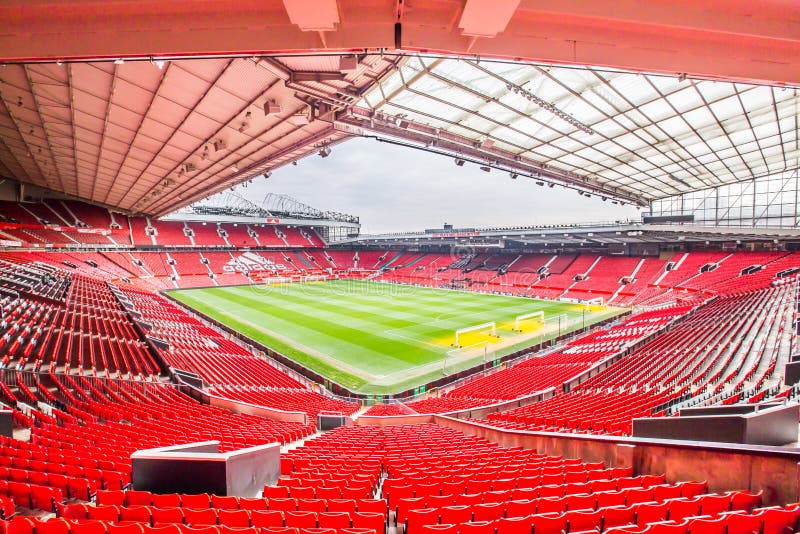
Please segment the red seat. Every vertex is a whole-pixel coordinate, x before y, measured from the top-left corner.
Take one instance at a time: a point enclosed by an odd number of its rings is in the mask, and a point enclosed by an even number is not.
[[[318,513],[323,512],[327,510],[327,502],[321,499],[307,498],[296,498],[297,505],[297,509],[301,511],[310,511]]]
[[[351,499],[331,499],[327,501],[328,505],[328,512],[346,512],[349,514],[356,512],[357,508],[355,500]]]
[[[46,521],[39,521],[35,526],[36,534],[69,534],[71,525],[67,520],[60,518],[52,518]]]
[[[185,524],[193,526],[199,526],[214,525],[218,524],[218,517],[217,510],[207,507],[203,509],[183,508],[183,511]]]
[[[350,515],[348,512],[322,512],[317,515],[318,523],[320,528],[332,528],[336,529],[349,528],[352,526]]]
[[[263,527],[259,529],[262,534],[298,534],[298,529],[291,527]]]
[[[183,509],[178,507],[170,508],[165,508],[151,507],[150,511],[152,516],[152,521],[153,525],[166,524],[182,524],[184,521],[184,513]]]
[[[546,485],[539,488],[539,498],[563,497],[565,493],[564,492],[564,485]]]
[[[385,516],[387,512],[387,501],[384,499],[356,499],[358,513],[359,512],[379,512]]]
[[[332,500],[333,499],[341,499],[341,490],[337,487],[319,487],[316,488],[314,497],[320,499]]]
[[[106,530],[107,534],[143,534],[143,524],[132,522],[134,523],[118,524],[110,523],[106,525]]]
[[[537,514],[562,513],[566,510],[566,500],[562,498],[545,498],[537,500]]]
[[[265,486],[263,489],[263,497],[268,498],[289,498],[289,488],[285,486]]]
[[[404,522],[406,526],[405,534],[419,534],[422,525],[431,524],[437,524],[439,521],[439,509],[423,508],[425,509],[414,509],[408,510],[407,515]]]
[[[136,506],[132,507],[123,507],[119,509],[119,520],[129,522],[138,522],[150,524],[152,518],[151,507],[147,506]]]
[[[693,519],[688,522],[688,530],[690,534],[726,534],[726,523],[724,515],[716,518],[701,518]]]
[[[71,534],[105,534],[107,530],[107,523],[103,521],[80,521],[72,524],[71,530]]]
[[[753,494],[746,491],[737,491],[731,492],[731,510],[744,510],[749,512],[755,508],[761,506],[762,502],[763,490],[756,494]]]
[[[704,482],[684,482],[680,484],[682,497],[691,498],[695,497],[695,496],[707,493],[707,482],[703,481]]]
[[[600,509],[602,517],[602,526],[603,530],[613,527],[629,525],[635,524],[635,509],[631,506],[614,506]]]
[[[601,527],[602,517],[602,512],[598,510],[599,511],[580,509],[582,510],[567,511],[565,515],[568,523],[568,528],[570,532],[577,532],[595,529]]]
[[[263,498],[243,498],[239,498],[239,505],[241,509],[254,511],[259,510],[267,510],[268,504],[268,500]]]
[[[505,504],[505,517],[509,518],[518,517],[523,517],[535,514],[536,512],[537,500],[525,500],[514,500],[510,501]]]
[[[210,507],[210,496],[204,492],[200,494],[181,494],[181,506],[184,508],[190,508],[199,510]]]
[[[677,498],[681,497],[681,485],[660,485],[658,486],[652,486],[653,494],[652,500],[659,502],[669,499]]]
[[[193,527],[186,525],[180,525],[181,530],[183,534],[220,534],[217,526],[215,525],[202,526],[198,527]]]
[[[284,519],[286,526],[298,528],[316,528],[317,524],[317,513],[310,511],[286,511],[284,514]]]
[[[278,510],[256,510],[251,512],[251,524],[256,527],[284,527],[284,520],[283,513]]]
[[[763,518],[761,514],[757,514],[751,515],[740,511],[727,514],[723,514],[722,517],[729,533],[754,534],[760,534],[763,524]]]
[[[458,534],[458,525],[450,524],[437,524],[435,525],[423,525],[421,529],[421,534]],[[343,530],[342,533],[345,534],[350,534]]]
[[[28,517],[22,516],[17,516],[12,518],[8,523],[4,523],[6,534],[33,534],[35,527],[34,520]]]
[[[165,524],[156,526],[143,525],[143,534],[181,534],[181,530],[179,526],[175,524]]]
[[[128,490],[125,494],[125,506],[148,506],[152,504],[152,495],[150,492],[146,491]]]
[[[376,512],[365,512],[359,511],[351,515],[353,528],[357,528],[374,530],[377,534],[381,534],[385,531],[386,518],[385,514]]]
[[[686,523],[677,523],[670,521],[658,522],[650,524],[647,527],[644,531],[647,534],[688,534],[688,527]]]
[[[111,505],[122,506],[125,504],[126,492],[119,490],[100,490],[96,492],[95,501],[97,505]]]
[[[500,502],[494,503],[487,503],[475,505],[473,508],[473,521],[477,522],[484,521],[493,521],[502,517],[503,517],[505,509],[504,503]]]
[[[291,498],[270,498],[268,502],[268,510],[278,510],[284,512],[293,511],[297,511],[297,503],[295,499]]]
[[[251,526],[250,514],[248,510],[228,509],[221,509],[217,511],[219,524],[229,527],[238,528],[246,528]]]
[[[660,475],[643,475],[641,478],[641,486],[645,488],[656,485],[661,485],[666,483],[666,477],[665,473]]]
[[[118,506],[97,506],[93,507],[87,507],[87,514],[89,520],[97,520],[113,522],[119,521],[120,512]]]
[[[67,519],[79,519],[83,520],[88,518],[88,506],[82,503],[74,503],[72,504],[64,505],[60,507],[58,515]]]
[[[495,521],[482,521],[480,522],[470,522],[459,525],[459,534],[495,534]]]
[[[593,494],[577,494],[573,495],[569,495],[565,497],[567,510],[595,510],[597,503],[597,497]]]
[[[472,507],[468,506],[446,506],[439,509],[442,524],[456,524],[465,523],[471,521],[473,517]]]
[[[676,499],[667,501],[668,505],[668,520],[679,522],[687,517],[696,516],[700,515],[700,507],[701,503],[700,499]]]
[[[601,492],[593,494],[596,499],[596,507],[597,509],[615,506],[624,506],[627,502],[627,496],[625,492]]]
[[[239,508],[239,498],[236,496],[223,496],[211,495],[211,506],[215,508],[220,509],[234,510]]]
[[[532,516],[533,520],[534,534],[560,534],[567,531],[567,522],[565,514],[552,513],[550,514],[539,514]]]
[[[534,520],[531,515],[523,517],[509,517],[501,518],[496,522],[497,534],[531,534]]]
[[[780,534],[789,531],[796,532],[798,524],[798,516],[800,516],[800,506],[792,509],[770,508],[764,509],[761,513],[763,521],[762,534]]]
[[[420,509],[425,508],[424,497],[411,497],[409,498],[402,498],[398,500],[396,508],[396,515],[395,520],[397,525],[404,524],[408,511],[412,509]]]
[[[654,500],[654,493],[653,489],[647,488],[631,488],[624,491],[625,499],[626,499],[625,503],[629,506],[635,504],[645,502],[650,502]]]
[[[225,525],[220,525],[218,526],[220,534],[260,534],[258,528],[254,527],[233,527]]]
[[[667,520],[669,504],[665,502],[660,503],[641,503],[634,506],[636,511],[637,523],[638,525],[643,526],[649,523],[653,523]]]
[[[699,497],[700,501],[700,513],[703,515],[708,515],[710,516],[720,514],[720,513],[730,511],[732,497],[731,494],[711,494],[709,495],[703,495]]]
[[[315,498],[315,491],[313,487],[289,487],[289,497],[296,499],[311,499]]]
[[[181,507],[181,497],[176,493],[172,493],[170,494],[152,494],[151,499],[152,505],[160,508]]]

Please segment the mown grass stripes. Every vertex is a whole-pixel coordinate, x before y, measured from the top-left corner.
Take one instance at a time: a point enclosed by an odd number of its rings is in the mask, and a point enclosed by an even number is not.
[[[383,394],[429,381],[434,373],[422,366],[430,366],[444,358],[456,329],[491,321],[508,325],[518,315],[544,309],[546,317],[564,314],[574,318],[582,316],[581,307],[574,304],[492,295],[348,280],[275,286],[240,286],[172,291],[175,298],[351,389]],[[586,323],[590,324],[617,314],[620,310],[609,309],[586,315]],[[520,348],[521,342],[514,345],[515,333],[503,331],[507,346],[495,356]]]

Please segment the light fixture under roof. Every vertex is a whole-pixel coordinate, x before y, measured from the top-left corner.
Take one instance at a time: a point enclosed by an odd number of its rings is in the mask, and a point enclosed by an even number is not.
[[[326,146],[324,146],[319,150],[318,154],[323,158],[325,158],[329,156],[331,152],[330,148]]]
[[[460,167],[464,165],[466,161],[460,158],[456,158],[455,160],[455,164]]]
[[[276,115],[281,113],[282,109],[280,105],[273,100],[269,100],[265,102],[263,108],[265,116]]]

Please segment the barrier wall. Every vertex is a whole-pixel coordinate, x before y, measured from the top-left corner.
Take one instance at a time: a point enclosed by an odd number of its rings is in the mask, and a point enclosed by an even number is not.
[[[737,406],[710,407],[693,410],[681,410],[681,417],[664,417],[633,419],[633,437],[673,439],[779,446],[798,441],[798,419],[800,415],[800,407],[796,404],[787,404],[758,409],[753,405],[749,413],[736,413]]]
[[[184,493],[191,494],[204,493],[245,497],[256,497],[266,484],[274,484],[280,474],[280,444],[273,443],[218,454],[219,441],[210,441],[136,451],[131,455],[133,489],[156,493]]]
[[[277,421],[290,422],[300,422],[304,424],[308,423],[308,415],[304,412],[285,411],[251,404],[217,396],[201,390],[184,382],[180,385],[188,395],[205,404],[225,409],[235,413],[253,415],[264,417]]]

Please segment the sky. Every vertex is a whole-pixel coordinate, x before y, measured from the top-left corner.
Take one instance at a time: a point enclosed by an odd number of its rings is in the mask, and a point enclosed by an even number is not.
[[[593,196],[589,198],[580,196],[573,190],[537,186],[534,180],[526,178],[511,179],[508,173],[493,170],[488,174],[469,162],[459,168],[451,158],[364,138],[357,138],[332,147],[327,159],[314,155],[274,171],[269,179],[259,178],[245,188],[238,187],[236,192],[259,205],[267,193],[286,194],[319,210],[343,212],[360,217],[362,235],[442,227],[443,223],[453,224],[456,228],[522,226],[627,219],[640,219],[641,212],[632,206],[617,206]]]

